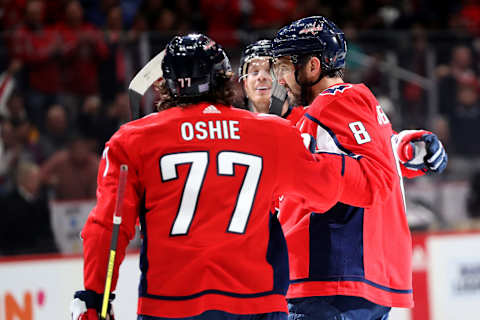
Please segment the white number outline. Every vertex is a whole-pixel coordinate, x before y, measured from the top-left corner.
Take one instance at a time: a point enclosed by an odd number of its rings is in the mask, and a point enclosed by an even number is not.
[[[162,156],[159,160],[162,182],[167,182],[173,180],[178,179],[177,165],[190,164],[190,166],[182,192],[181,199],[174,222],[169,235],[186,235],[188,232],[195,213],[198,201],[198,197],[201,190],[209,162],[209,156],[207,151],[200,151],[196,152],[190,152],[167,154]]]
[[[380,125],[385,125],[389,123],[391,123],[390,122],[387,116],[384,111],[380,105],[378,105],[376,106],[377,116],[377,120]]]
[[[227,232],[240,234],[244,234],[250,215],[258,188],[258,184],[263,170],[263,160],[260,156],[232,151],[221,151],[217,156],[217,174],[221,176],[235,176],[235,165],[247,166],[247,169],[243,181],[236,200],[235,207],[232,213]],[[252,188],[253,184],[256,188]]]
[[[109,161],[108,156],[109,146],[107,146],[104,150],[102,154],[102,158],[105,159],[106,165],[105,163],[105,168],[103,173],[103,177],[105,177],[107,175],[109,167]]]
[[[179,207],[170,232],[170,236],[187,235],[195,214],[199,196],[204,182],[209,163],[209,153],[206,151],[176,153],[163,155],[159,160],[162,182],[166,182],[178,179],[177,165],[190,164],[182,193]],[[239,234],[245,233],[256,195],[260,178],[263,170],[263,160],[260,156],[232,151],[220,151],[217,155],[217,175],[222,176],[235,176],[235,165],[240,165],[248,167],[242,182],[230,220],[227,232]]]

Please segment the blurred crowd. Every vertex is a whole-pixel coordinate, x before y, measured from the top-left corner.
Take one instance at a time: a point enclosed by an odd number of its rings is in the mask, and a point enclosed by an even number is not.
[[[105,143],[119,127],[131,118],[126,90],[129,81],[148,59],[159,52],[173,35],[195,31],[206,33],[225,47],[235,67],[245,45],[261,38],[271,38],[278,28],[298,18],[311,15],[326,15],[345,31],[349,47],[346,79],[353,82],[364,82],[374,91],[383,107],[389,112],[397,129],[422,127],[436,132],[445,144],[449,154],[466,160],[469,167],[466,177],[470,184],[467,210],[472,217],[480,217],[480,167],[480,141],[477,137],[476,126],[480,124],[480,2],[473,0],[452,1],[416,0],[346,0],[343,4],[330,0],[179,0],[175,1],[155,0],[0,0],[0,174],[0,212],[2,220],[0,234],[0,254],[54,252],[56,248],[50,231],[48,200],[73,200],[95,198],[97,165]],[[385,66],[392,52],[398,69],[407,71],[430,81],[426,86],[418,81],[401,79],[396,85],[392,85],[392,70]]]

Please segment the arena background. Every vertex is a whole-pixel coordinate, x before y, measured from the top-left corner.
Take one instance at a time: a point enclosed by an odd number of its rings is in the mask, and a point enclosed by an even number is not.
[[[348,0],[344,1],[290,0],[104,0],[100,1],[0,0],[0,216],[0,320],[35,320],[68,317],[68,306],[74,290],[82,287],[81,244],[78,234],[95,200],[96,170],[105,142],[119,126],[131,119],[126,90],[129,82],[145,63],[162,49],[173,35],[197,31],[205,33],[224,46],[236,71],[242,49],[249,43],[262,38],[272,38],[278,28],[298,18],[313,15],[323,15],[331,19],[345,32],[348,44],[346,81],[364,83],[372,89],[396,130],[423,128],[435,132],[443,142],[449,155],[449,165],[442,175],[405,180],[409,223],[414,237],[414,286],[416,306],[413,310],[394,310],[390,318],[424,320],[473,318],[480,299],[480,141],[477,129],[480,125],[480,1],[388,0]],[[119,310],[117,319],[134,319],[138,276],[136,253],[139,243],[138,237],[130,246],[131,253],[122,269],[115,308]],[[18,188],[33,184],[37,194],[34,202],[20,203],[12,195]],[[142,114],[152,113],[154,96],[149,90],[142,103]]]

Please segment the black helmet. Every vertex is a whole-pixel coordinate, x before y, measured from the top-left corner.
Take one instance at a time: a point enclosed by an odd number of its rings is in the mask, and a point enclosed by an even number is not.
[[[283,28],[278,31],[273,41],[273,54],[275,58],[283,56],[291,56],[294,64],[299,63],[299,57],[310,54],[318,54],[323,72],[328,72],[344,68],[347,49],[346,41],[343,33],[334,23],[322,16],[313,16],[298,20]]]
[[[248,45],[244,50],[240,61],[239,70],[238,74],[239,74],[240,79],[246,76],[248,67],[250,61],[256,58],[266,58],[271,59],[273,58],[272,45],[272,40],[260,40]]]
[[[231,69],[229,59],[221,46],[203,34],[189,34],[185,36],[176,36],[166,45],[166,53],[162,63],[163,77],[166,81],[168,89],[174,97],[195,97],[209,94],[216,87],[218,77],[230,77]]]

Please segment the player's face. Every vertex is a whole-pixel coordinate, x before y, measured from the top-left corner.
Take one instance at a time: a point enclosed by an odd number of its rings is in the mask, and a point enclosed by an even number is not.
[[[270,60],[267,58],[257,58],[250,61],[248,67],[244,83],[245,90],[248,98],[253,104],[257,112],[263,112],[268,113],[272,84],[272,78],[270,72]]]
[[[274,72],[278,82],[282,85],[287,89],[288,94],[291,104],[298,105],[301,100],[301,88],[295,79],[295,68],[289,56],[285,56],[277,59],[274,64]]]

